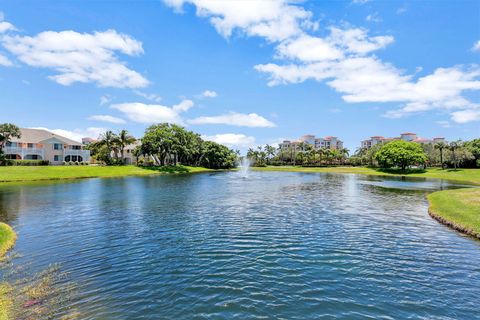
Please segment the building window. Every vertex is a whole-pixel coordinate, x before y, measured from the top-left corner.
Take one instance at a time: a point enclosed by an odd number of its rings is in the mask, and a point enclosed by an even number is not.
[[[54,149],[55,150],[62,150],[62,144],[55,144],[53,145]]]
[[[34,144],[32,143],[27,143],[27,148],[31,148],[30,149],[34,148]]]
[[[77,145],[74,145],[70,146],[70,149],[75,150],[80,150],[81,148],[81,146]]]
[[[59,159],[59,155],[54,155],[54,161],[61,161]]]

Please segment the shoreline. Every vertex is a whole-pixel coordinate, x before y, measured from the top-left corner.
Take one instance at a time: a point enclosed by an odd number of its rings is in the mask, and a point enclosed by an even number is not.
[[[451,228],[459,232],[480,240],[480,188],[460,188],[462,189],[457,189],[438,191],[428,194],[427,197],[429,204],[428,212],[431,217],[440,223]]]
[[[256,171],[290,172],[311,173],[326,173],[349,174],[354,174],[375,176],[388,177],[405,177],[435,179],[445,180],[447,181],[475,186],[480,186],[480,169],[467,169],[447,170],[443,170],[435,168],[428,168],[425,172],[417,173],[418,172],[408,173],[384,172],[374,169],[366,167],[348,167],[344,166],[332,167],[320,167],[280,166],[278,167],[271,166],[267,167],[252,167],[251,170]]]
[[[144,168],[131,165],[126,166],[59,166],[5,167],[0,167],[0,185],[4,185],[18,183],[41,182],[49,182],[85,179],[94,178],[115,178],[135,176],[147,176],[179,174],[188,174],[225,171],[224,169],[212,169],[201,167],[178,166],[174,167]],[[13,174],[9,177],[4,175],[11,173],[6,171],[13,167]],[[29,175],[30,173],[32,177],[22,178],[23,175]]]

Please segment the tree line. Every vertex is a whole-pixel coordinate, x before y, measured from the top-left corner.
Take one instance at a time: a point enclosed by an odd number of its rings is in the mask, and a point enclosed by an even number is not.
[[[349,159],[349,163],[353,165],[377,167],[388,167],[392,164],[387,160],[386,156],[393,157],[396,155],[401,156],[402,152],[405,153],[405,157],[409,156],[413,153],[418,155],[421,154],[421,158],[418,158],[412,163],[426,167],[457,168],[480,168],[480,139],[474,139],[470,141],[455,140],[449,143],[443,142],[438,142],[434,144],[420,144],[413,142],[406,142],[392,141],[385,144],[378,144],[370,148],[360,148]]]
[[[201,166],[214,169],[225,169],[235,167],[237,160],[237,153],[223,145],[210,141],[203,140],[199,134],[188,130],[178,125],[166,123],[162,123],[153,125],[147,128],[144,135],[141,139],[137,140],[125,130],[120,131],[118,134],[108,131],[101,135],[98,141],[93,142],[88,146],[94,159],[109,165],[115,164],[118,165],[124,164],[124,154],[125,148],[129,145],[135,144],[132,153],[139,165],[155,165],[159,166],[176,165],[180,164],[194,166]]]
[[[320,148],[316,149],[311,145],[303,142],[298,144],[290,146],[287,148],[276,148],[270,145],[259,146],[255,149],[250,148],[247,153],[247,157],[254,166],[260,166],[275,165],[279,166],[284,165],[321,166],[330,165],[337,165],[346,164],[349,156],[349,150],[345,148],[339,149]]]

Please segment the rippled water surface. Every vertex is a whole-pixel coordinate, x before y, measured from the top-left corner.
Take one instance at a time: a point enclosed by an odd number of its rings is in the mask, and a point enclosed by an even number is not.
[[[236,173],[224,173],[112,179],[93,179],[70,182],[33,185],[8,185],[0,188],[0,210],[2,220],[12,224],[19,236],[15,250],[22,255],[13,262],[34,272],[58,262],[78,286],[71,307],[81,313],[81,319],[189,319],[193,318],[344,319],[402,319],[474,319],[480,316],[480,242],[461,235],[439,224],[428,216],[425,193],[450,186],[442,181],[389,180],[351,175],[257,172],[244,179]]]

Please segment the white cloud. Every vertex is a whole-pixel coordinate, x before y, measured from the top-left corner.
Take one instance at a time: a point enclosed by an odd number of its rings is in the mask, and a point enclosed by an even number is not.
[[[112,99],[109,95],[103,95],[105,96],[101,96],[100,99],[100,105],[104,105],[110,103]]]
[[[153,94],[147,94],[149,93],[142,92],[138,90],[134,90],[134,92],[135,94],[144,98],[147,100],[154,102],[160,102],[162,99],[163,98],[157,95],[152,93]]]
[[[282,42],[277,48],[277,57],[291,59],[296,59],[309,62],[327,60],[339,59],[343,57],[343,52],[324,39],[307,35],[304,35],[300,37]]]
[[[34,127],[31,129],[41,129],[46,130],[64,137],[71,139],[75,141],[81,142],[82,138],[89,137],[89,138],[98,139],[98,137],[106,131],[109,130],[104,128],[90,127],[86,129],[74,129],[73,131],[62,129],[51,129],[43,127]]]
[[[93,115],[89,117],[88,120],[100,121],[107,122],[115,124],[123,124],[127,122],[123,119],[116,117],[108,115]]]
[[[382,21],[382,20],[376,11],[375,13],[373,13],[368,15],[367,14],[366,21],[371,22],[375,22],[377,23]]]
[[[136,102],[130,103],[115,104],[110,107],[117,110],[118,110],[124,114],[129,119],[135,122],[144,123],[161,123],[166,122],[180,124],[184,123],[180,113],[187,111],[193,106],[193,102],[190,100],[184,100],[176,105],[171,107],[155,104],[145,104]]]
[[[479,40],[475,42],[471,50],[473,51],[480,52],[480,40]]]
[[[228,134],[218,134],[211,136],[207,136],[205,135],[201,138],[208,141],[211,141],[231,147],[246,147],[251,146],[255,144],[255,137],[242,134],[226,133]]]
[[[451,125],[449,121],[442,120],[440,121],[435,122],[440,126],[444,128],[451,128]]]
[[[0,55],[0,65],[3,66],[12,66],[13,64],[8,58],[1,54]]]
[[[264,0],[251,0],[247,1],[241,0],[217,1],[193,0],[163,0],[166,4],[180,11],[185,4],[192,4],[196,6],[196,12],[197,16],[209,18],[210,22],[221,35],[227,38],[231,36],[234,30],[238,30],[249,36],[258,36],[263,37],[270,41],[277,41],[286,39],[301,33],[303,28],[311,29],[315,29],[319,26],[310,20],[312,15],[311,12],[305,10],[300,6],[289,4],[287,0],[266,1]]]
[[[480,121],[480,106],[479,108],[467,110],[456,111],[451,114],[452,116],[452,120],[458,123],[465,123],[475,121]]]
[[[118,33],[114,30],[108,30],[103,32],[85,33],[79,33],[71,30],[58,32],[50,31],[42,32],[33,37],[16,35],[3,37],[1,41],[4,47],[17,57],[21,61],[30,66],[53,69],[58,73],[49,77],[51,79],[62,85],[69,85],[76,82],[89,83],[96,83],[99,87],[136,88],[148,86],[148,80],[135,71],[127,68],[125,63],[119,60],[116,54],[117,52],[132,56],[143,54],[142,43],[127,35]]]
[[[216,116],[204,116],[196,118],[197,119],[188,120],[188,124],[220,124],[237,126],[254,127],[275,127],[274,123],[255,113],[245,114],[233,112],[227,114]]]
[[[206,90],[202,93],[202,97],[206,97],[211,98],[217,97],[217,93],[214,91],[210,90]]]
[[[351,103],[369,102],[382,103],[400,103],[399,109],[388,111],[384,116],[394,118],[400,117],[413,113],[441,109],[451,113],[474,109],[476,105],[464,96],[466,92],[480,89],[480,67],[476,65],[470,66],[455,66],[448,68],[437,68],[433,73],[421,77],[416,73],[410,74],[375,56],[373,52],[385,48],[395,41],[391,35],[370,35],[367,29],[351,27],[346,24],[342,27],[332,26],[325,30],[330,32],[322,37],[311,33],[319,26],[312,21],[313,13],[300,7],[299,2],[283,0],[279,1],[233,1],[165,0],[168,4],[180,10],[186,2],[195,5],[198,16],[207,17],[220,34],[228,38],[234,30],[238,30],[247,36],[259,36],[276,46],[274,58],[284,60],[283,63],[265,63],[254,66],[256,70],[269,76],[268,85],[272,86],[281,84],[298,83],[311,79],[319,82],[323,82],[341,94],[345,101]],[[455,119],[476,119],[476,111],[456,114]],[[378,20],[378,16],[374,13],[367,19],[373,21]],[[354,0],[353,3],[364,4],[367,0]],[[273,28],[280,21],[284,28]]]
[[[406,12],[407,10],[407,6],[403,6],[399,8],[398,8],[396,12],[397,15],[400,15]]]
[[[353,0],[352,3],[355,4],[364,4],[371,1],[372,0]]]
[[[15,31],[17,30],[14,25],[6,21],[2,21],[0,18],[0,34],[9,31]]]

